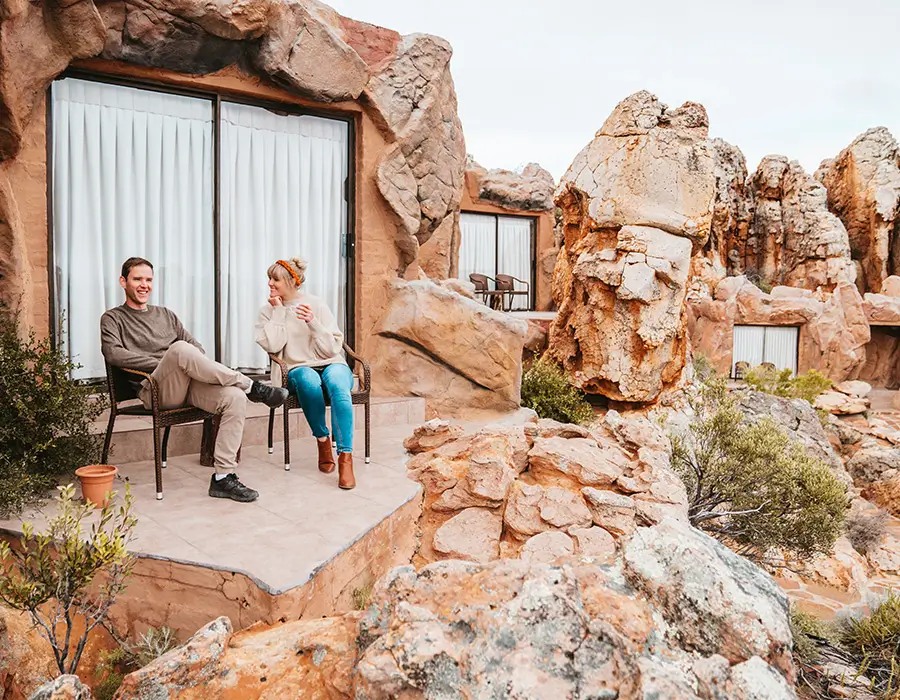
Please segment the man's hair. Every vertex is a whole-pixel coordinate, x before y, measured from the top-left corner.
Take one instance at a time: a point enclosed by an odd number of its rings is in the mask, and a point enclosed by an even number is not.
[[[153,265],[146,259],[139,257],[131,257],[122,264],[121,275],[123,278],[127,279],[132,268],[144,265],[150,267],[153,271]]]

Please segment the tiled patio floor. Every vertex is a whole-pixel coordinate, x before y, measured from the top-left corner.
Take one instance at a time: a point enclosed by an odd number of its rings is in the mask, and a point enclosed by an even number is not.
[[[305,583],[320,565],[334,557],[417,494],[420,486],[406,478],[404,438],[412,432],[413,424],[400,424],[373,429],[371,464],[362,463],[362,433],[357,433],[355,445],[359,448],[355,466],[358,487],[348,492],[337,488],[337,471],[325,476],[317,470],[314,437],[292,440],[292,471],[284,471],[280,443],[271,456],[264,445],[244,447],[240,473],[242,481],[260,492],[260,499],[249,504],[211,498],[206,494],[213,469],[200,466],[198,455],[171,457],[163,474],[165,498],[157,502],[152,460],[120,465],[120,472],[130,483],[138,519],[134,550],[149,556],[248,574],[267,592],[276,594]],[[22,520],[0,521],[0,529],[19,533]],[[46,520],[44,513],[26,513],[24,518],[40,528]]]

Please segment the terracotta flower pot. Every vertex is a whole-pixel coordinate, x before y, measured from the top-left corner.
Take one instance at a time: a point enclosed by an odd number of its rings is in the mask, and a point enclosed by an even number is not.
[[[75,471],[81,482],[83,496],[85,501],[89,501],[99,507],[104,506],[108,501],[114,480],[118,470],[116,466],[108,465],[89,465],[80,468]]]

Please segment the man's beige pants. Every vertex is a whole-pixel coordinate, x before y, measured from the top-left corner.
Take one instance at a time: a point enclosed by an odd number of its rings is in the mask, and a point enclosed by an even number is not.
[[[194,345],[184,341],[177,341],[168,349],[151,375],[159,387],[161,409],[173,409],[189,404],[208,412],[221,415],[214,455],[215,470],[219,474],[237,473],[237,454],[241,445],[248,398],[244,389],[250,385],[251,380],[244,375],[210,359]],[[147,409],[151,407],[151,393],[146,381],[139,393],[139,397]]]

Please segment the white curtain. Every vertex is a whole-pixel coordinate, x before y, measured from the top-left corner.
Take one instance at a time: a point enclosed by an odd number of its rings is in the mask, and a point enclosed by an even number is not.
[[[765,331],[764,356],[764,362],[772,362],[779,370],[787,368],[795,375],[797,371],[798,340],[799,328],[788,326],[782,327],[766,327]]]
[[[459,279],[469,281],[469,275],[473,273],[484,274],[494,279],[496,273],[496,217],[492,215],[487,215],[462,212],[460,218],[460,244],[458,274]]]
[[[736,364],[743,361],[749,363],[750,367],[758,366],[764,361],[765,327],[761,326],[747,326],[735,325],[733,329],[733,349],[732,374]]]
[[[221,113],[221,226],[223,363],[245,369],[268,369],[268,359],[255,343],[253,329],[260,308],[268,297],[266,270],[276,260],[299,256],[308,262],[305,291],[324,299],[344,330],[346,311],[346,270],[344,246],[347,230],[347,206],[344,196],[344,183],[348,173],[348,126],[346,122],[310,116],[281,116],[262,108],[223,102]]]
[[[151,303],[171,308],[211,354],[214,348],[214,297],[212,107],[211,101],[75,79],[65,79],[52,84],[52,163],[53,263],[56,286],[56,313],[65,317],[58,334],[71,358],[83,365],[74,378],[97,378],[105,375],[99,340],[99,318],[104,311],[125,301],[118,281],[123,260],[138,255],[154,263],[155,279]]]
[[[499,216],[498,221],[498,230],[499,238],[498,251],[497,274],[504,274],[513,276],[528,283],[529,295],[516,295],[512,297],[512,310],[531,308],[531,296],[533,289],[532,269],[533,265],[533,219],[528,217],[515,217]],[[517,282],[514,287],[518,291],[524,291],[526,286]]]

